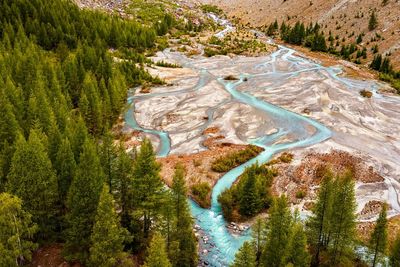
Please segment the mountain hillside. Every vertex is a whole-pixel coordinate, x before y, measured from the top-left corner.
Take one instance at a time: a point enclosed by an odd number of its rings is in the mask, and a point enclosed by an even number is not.
[[[392,62],[398,70],[400,66],[400,0],[289,0],[223,0],[219,1],[205,0],[201,1],[206,4],[215,4],[219,6],[228,14],[230,18],[235,19],[244,24],[249,24],[253,26],[261,26],[268,25],[276,20],[281,24],[284,21],[292,25],[299,21],[307,24],[311,22],[317,22],[322,25],[326,35],[330,30],[341,44],[355,43],[357,38],[360,34],[364,35],[360,44],[362,46],[366,46],[369,50],[376,45],[378,45],[379,53],[389,55]],[[370,17],[373,11],[376,13],[378,24],[374,30],[369,30],[368,26]],[[373,58],[372,53],[368,53],[368,61]]]

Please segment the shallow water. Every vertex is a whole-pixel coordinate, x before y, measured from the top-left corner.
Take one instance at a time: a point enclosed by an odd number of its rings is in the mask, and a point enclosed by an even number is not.
[[[171,149],[170,133],[153,129],[144,129],[136,122],[134,110],[135,103],[155,97],[173,96],[190,93],[194,94],[212,82],[216,80],[231,97],[207,109],[206,113],[208,118],[204,123],[199,126],[199,134],[211,124],[213,123],[216,111],[220,110],[222,106],[229,102],[238,102],[249,106],[266,116],[276,130],[272,135],[259,130],[256,138],[241,140],[264,148],[266,150],[253,159],[225,174],[213,188],[211,208],[207,209],[200,208],[196,203],[190,200],[191,210],[196,222],[201,228],[202,233],[208,238],[207,242],[200,241],[202,249],[206,249],[208,253],[200,253],[201,262],[208,262],[210,266],[226,266],[233,261],[235,254],[244,241],[251,238],[250,229],[239,235],[232,235],[226,227],[227,222],[223,218],[220,205],[217,200],[220,193],[231,186],[247,167],[257,162],[261,164],[267,162],[275,154],[286,150],[307,147],[320,143],[330,138],[332,134],[328,128],[314,120],[271,104],[264,99],[254,96],[254,94],[260,95],[260,91],[287,84],[300,75],[303,79],[310,78],[310,86],[318,83],[315,78],[319,76],[340,84],[349,90],[353,90],[357,92],[362,89],[368,89],[374,92],[374,98],[380,97],[376,92],[379,86],[377,82],[356,80],[341,77],[341,69],[337,67],[326,67],[305,58],[294,55],[295,51],[280,45],[278,50],[267,57],[249,58],[242,57],[237,60],[233,60],[226,57],[218,58],[188,58],[179,53],[166,50],[164,54],[165,57],[195,71],[199,78],[196,84],[187,89],[176,88],[160,93],[141,95],[132,94],[127,101],[132,105],[125,115],[126,123],[132,128],[158,137],[160,141],[158,149],[158,155],[163,158],[170,153]],[[221,69],[231,70],[241,78],[237,81],[224,81]],[[266,86],[253,88],[252,80],[257,80],[258,84],[265,82]],[[193,140],[199,136],[194,136],[184,142]],[[259,121],[260,127],[267,122]],[[179,142],[172,147],[180,146]]]
[[[261,136],[248,142],[262,147],[266,150],[255,158],[232,170],[222,177],[215,186],[212,193],[212,204],[210,209],[202,209],[194,202],[190,201],[192,213],[205,235],[209,238],[207,245],[202,246],[209,251],[201,256],[203,261],[207,261],[213,266],[225,266],[232,262],[235,254],[245,240],[250,239],[250,231],[246,231],[241,235],[233,235],[226,229],[226,222],[222,216],[221,207],[216,199],[220,193],[231,186],[238,176],[242,174],[246,167],[257,162],[261,164],[267,162],[275,153],[289,149],[310,146],[328,139],[331,134],[330,130],[319,123],[308,118],[268,103],[236,88],[244,83],[244,77],[250,79],[258,75],[278,74],[273,66],[276,60],[292,61],[300,69],[284,74],[295,75],[302,71],[310,71],[310,63],[306,62],[307,68],[301,69],[301,63],[305,59],[292,57],[293,50],[282,48],[270,56],[269,62],[254,65],[254,70],[258,74],[243,74],[238,82],[226,82],[220,77],[215,77],[224,87],[234,100],[251,106],[256,109],[265,113],[272,119],[278,132],[268,135]],[[134,129],[158,136],[160,140],[158,155],[163,157],[169,154],[171,143],[167,132],[159,131],[152,129],[143,129],[136,121],[134,115],[134,105],[132,105],[125,117],[127,124]],[[205,85],[205,81],[208,77],[207,70],[202,67],[199,71],[200,79],[196,86],[187,90],[178,90],[162,94],[171,95],[185,93],[189,90],[198,90]],[[161,95],[159,94],[141,96],[131,96],[128,102],[133,103],[143,98],[148,98]],[[218,107],[209,111],[209,120],[204,127],[211,123],[213,118],[213,113]],[[290,134],[290,141],[275,143],[279,139]],[[186,65],[196,68],[196,64],[187,60]],[[336,70],[332,69],[330,74],[338,79]],[[328,69],[315,65],[315,70]],[[263,69],[263,65],[272,65],[272,68]],[[307,128],[315,129],[311,135]]]

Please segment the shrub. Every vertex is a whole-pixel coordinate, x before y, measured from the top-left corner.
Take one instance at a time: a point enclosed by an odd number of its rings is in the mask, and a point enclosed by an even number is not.
[[[300,190],[296,192],[296,198],[299,199],[303,199],[306,195],[306,193],[302,190]]]
[[[371,93],[373,92],[364,89],[360,91],[360,95],[365,98],[371,98],[373,94]]]
[[[208,197],[211,191],[211,188],[209,184],[205,182],[201,182],[191,186],[191,190],[194,200],[202,207],[206,207],[209,205],[207,199],[208,201]]]

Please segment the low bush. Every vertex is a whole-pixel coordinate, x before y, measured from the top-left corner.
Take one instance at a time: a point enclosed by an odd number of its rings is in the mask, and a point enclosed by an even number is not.
[[[200,206],[204,208],[208,206],[208,198],[211,192],[211,188],[209,184],[205,182],[201,182],[203,183],[198,183],[194,185],[191,186],[191,191],[194,199]]]

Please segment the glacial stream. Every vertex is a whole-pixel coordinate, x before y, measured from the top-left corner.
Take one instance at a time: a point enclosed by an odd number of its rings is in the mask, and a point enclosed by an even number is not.
[[[245,240],[249,240],[251,236],[250,229],[238,234],[232,234],[226,226],[228,222],[223,219],[221,208],[217,200],[221,192],[230,187],[238,177],[244,172],[245,168],[257,162],[261,164],[266,163],[275,154],[287,150],[308,147],[331,138],[331,132],[328,128],[314,120],[271,104],[252,95],[251,90],[243,91],[239,87],[257,76],[272,82],[279,83],[285,82],[286,78],[309,72],[319,72],[323,75],[342,83],[351,90],[365,88],[365,82],[340,77],[340,69],[333,67],[325,67],[305,58],[294,55],[295,50],[279,45],[279,49],[262,62],[255,60],[252,70],[239,75],[239,80],[233,81],[226,81],[221,77],[217,77],[201,64],[197,66],[195,61],[177,52],[164,51],[164,54],[176,61],[184,67],[193,69],[200,76],[197,84],[190,88],[139,95],[132,94],[128,99],[130,107],[125,116],[126,123],[132,128],[158,137],[160,141],[158,149],[158,156],[165,157],[171,152],[171,140],[168,132],[142,128],[136,120],[135,115],[135,102],[154,97],[177,95],[199,90],[212,80],[217,81],[231,97],[231,102],[238,102],[250,106],[258,111],[263,113],[272,120],[276,131],[256,138],[244,141],[264,148],[265,150],[255,158],[228,172],[217,182],[212,192],[212,203],[210,209],[204,209],[198,206],[194,201],[190,200],[191,210],[196,223],[207,238],[206,244],[201,240],[203,250],[207,250],[206,254],[200,251],[200,263],[206,262],[211,266],[227,266],[233,261],[235,254]],[[207,110],[208,119],[201,128],[205,129],[213,120],[213,116],[219,105]],[[283,63],[291,67],[286,69],[278,68]],[[210,59],[199,58],[203,62]],[[370,85],[370,90],[374,86]]]

